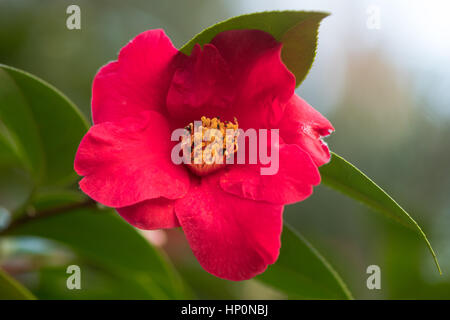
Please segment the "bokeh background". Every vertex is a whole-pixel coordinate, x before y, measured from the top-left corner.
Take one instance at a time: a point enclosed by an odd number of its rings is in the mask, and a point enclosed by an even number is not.
[[[336,131],[327,141],[331,149],[356,165],[394,197],[422,225],[437,253],[444,273],[439,276],[425,245],[414,233],[397,225],[359,204],[323,186],[316,188],[313,196],[306,201],[286,208],[284,217],[308,238],[336,268],[357,298],[370,299],[450,299],[450,47],[450,20],[447,15],[450,10],[450,2],[443,0],[418,1],[412,0],[357,0],[271,1],[267,0],[111,1],[92,1],[0,0],[0,62],[25,70],[44,79],[65,93],[90,118],[91,83],[96,71],[109,60],[114,60],[120,48],[137,34],[148,29],[163,28],[178,48],[207,26],[236,15],[267,10],[319,10],[333,13],[321,24],[316,60],[307,78],[298,90],[299,94],[332,121]],[[181,231],[145,232],[145,237],[166,252],[197,297],[210,299],[231,298],[286,298],[283,295],[253,280],[237,283],[219,280],[205,273],[195,261]],[[22,283],[36,291],[44,298],[70,298],[48,288],[39,289],[39,273],[66,265],[75,256],[68,249],[38,238],[14,239],[7,238],[0,241],[0,265]],[[366,286],[366,267],[372,264],[380,265],[382,274],[382,290],[368,290]],[[65,9],[72,3],[81,6],[81,30],[67,30]],[[14,195],[4,193],[0,198],[4,202]],[[379,13],[379,25],[373,19]],[[91,296],[101,298],[103,293]]]

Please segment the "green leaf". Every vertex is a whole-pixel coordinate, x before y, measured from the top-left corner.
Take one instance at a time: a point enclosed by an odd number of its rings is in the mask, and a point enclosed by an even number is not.
[[[0,209],[6,209],[10,213],[12,213],[20,208],[23,204],[27,202],[31,196],[33,189],[33,182],[28,172],[19,165],[12,164],[8,165],[0,164]]]
[[[68,184],[74,182],[77,177],[73,169],[73,160],[78,144],[88,128],[88,124],[76,107],[60,92],[52,86],[32,75],[14,68],[0,64],[0,150],[10,150],[7,154],[9,158],[13,156],[32,174],[35,186],[61,184]],[[0,157],[0,163],[5,161],[1,159],[7,156],[2,153]]]
[[[108,270],[117,277],[125,277],[129,281],[147,291],[147,298],[160,299],[173,299],[186,298],[188,291],[175,270],[165,257],[162,252],[154,248],[132,227],[123,220],[111,209],[100,209],[90,203],[88,207],[80,207],[56,214],[31,220],[12,229],[7,235],[32,236],[37,236],[53,240],[68,246],[85,259]],[[62,205],[66,199],[70,199],[69,204],[76,199],[76,195],[72,197],[62,193],[58,196],[52,195],[47,195],[40,199],[36,206],[39,211],[47,209],[53,203],[51,210],[54,210],[54,204]]]
[[[285,223],[282,235],[280,255],[276,263],[272,265],[261,275],[255,278],[287,294],[290,299],[353,299],[352,295],[343,281],[338,274],[319,252],[297,231],[295,231]]]
[[[442,273],[435,253],[427,237],[418,224],[402,207],[381,188],[374,182],[357,168],[346,160],[336,154],[332,153],[331,162],[319,168],[323,183],[357,200],[382,213],[400,223],[414,230],[426,243],[433,257],[439,273]]]
[[[32,300],[36,299],[31,292],[30,292],[18,282],[6,273],[0,268],[0,300]]]
[[[64,266],[54,267],[41,267],[38,271],[39,281],[33,287],[33,292],[39,299],[62,300],[127,300],[132,299],[139,300],[155,298],[146,287],[134,281],[130,281],[129,277],[125,275],[119,275],[113,274],[100,266],[90,264],[82,260],[78,259],[70,262],[70,264],[79,265],[81,272],[81,290],[68,290],[66,284],[68,275]]]
[[[306,76],[313,62],[316,53],[318,30],[321,20],[330,14],[319,12],[293,11],[273,11],[271,12],[265,12],[248,14],[235,17],[216,24],[204,30],[193,38],[179,50],[186,54],[190,54],[195,44],[202,45],[208,43],[213,39],[215,35],[223,31],[237,29],[258,29],[270,33],[274,38],[283,43],[281,56],[283,61],[296,78],[296,84],[299,86]]]

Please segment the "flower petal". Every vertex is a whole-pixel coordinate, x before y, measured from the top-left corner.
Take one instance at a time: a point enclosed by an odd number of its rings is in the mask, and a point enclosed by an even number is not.
[[[269,175],[261,175],[261,168],[266,167],[259,164],[248,164],[242,165],[238,164],[231,166],[229,170],[223,174],[220,179],[220,184],[223,190],[232,194],[248,199],[260,201],[265,201],[276,204],[289,204],[304,200],[312,194],[313,186],[320,184],[320,175],[317,168],[311,159],[310,156],[296,145],[288,145],[284,144],[271,152],[279,152],[279,161],[278,170],[275,174]],[[275,169],[277,166],[272,163]]]
[[[321,166],[330,160],[330,153],[328,148],[321,138],[329,135],[334,129],[330,122],[316,110],[300,97],[295,94],[287,104],[281,121],[279,125],[280,131],[280,135],[286,143],[290,143],[298,145],[309,154],[317,166]]]
[[[231,280],[244,280],[249,279],[261,273],[266,269],[267,265],[275,262],[279,253],[283,206],[243,199],[224,192],[220,187],[218,181],[218,175],[214,174],[206,177],[201,180],[200,184],[193,186],[185,197],[176,201],[175,208],[176,214],[194,254],[204,269],[216,276]]]
[[[237,116],[241,128],[263,128],[273,127],[281,118],[283,105],[289,100],[294,93],[295,87],[295,77],[287,68],[281,60],[281,43],[277,41],[268,33],[258,30],[230,30],[218,34],[211,42],[218,50],[229,66],[234,85],[239,89],[236,94],[234,107],[230,114],[230,118]]]
[[[268,128],[278,123],[281,118],[284,105],[294,93],[295,85],[295,77],[286,67],[281,60],[281,43],[277,42],[270,34],[259,30],[230,30],[219,33],[209,44],[204,45],[202,50],[199,45],[195,46],[190,57],[180,54],[177,64],[178,68],[173,78],[167,98],[167,107],[171,116],[180,119],[187,123],[197,120],[204,115],[208,117],[219,117],[224,120],[232,120],[237,117],[240,128]]]
[[[174,200],[170,200],[165,198],[154,199],[148,200],[129,206],[121,208],[116,208],[116,210],[127,222],[136,227],[145,230],[166,229],[179,227],[180,225],[174,211]]]
[[[92,93],[92,116],[95,124],[107,121],[115,121],[128,116],[133,116],[144,110],[156,110],[162,112],[165,108],[165,101],[169,85],[174,71],[171,63],[177,53],[177,49],[172,44],[170,40],[165,34],[163,30],[149,30],[138,35],[121,50],[117,61],[112,62],[101,68],[94,79]]]
[[[213,45],[207,44],[202,49],[198,44],[194,48],[190,57],[180,53],[180,58],[178,63],[180,66],[175,73],[167,97],[167,106],[169,113],[172,117],[184,119],[184,123],[188,123],[197,120],[204,115],[209,117],[220,116],[221,110],[229,108],[232,102],[233,98],[234,85],[231,80],[227,63],[223,60],[218,51]]]
[[[148,111],[140,114],[138,118],[128,117],[117,123],[106,122],[93,126],[81,141],[75,159],[75,171],[84,177],[80,182],[81,189],[93,199],[107,206],[116,207],[125,207],[149,199],[164,197],[171,199],[181,198],[187,192],[189,185],[189,177],[185,168],[172,163],[170,156],[172,146],[168,124],[164,117],[155,111]]]

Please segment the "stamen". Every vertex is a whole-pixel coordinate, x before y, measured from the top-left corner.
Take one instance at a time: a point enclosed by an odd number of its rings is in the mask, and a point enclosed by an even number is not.
[[[197,121],[188,124],[185,128],[189,134],[182,139],[182,150],[188,154],[184,154],[188,161],[187,166],[195,173],[202,176],[222,168],[238,149],[237,141],[238,135],[238,123],[235,117],[234,122],[228,121],[221,121],[219,117],[209,118],[202,116],[201,121]]]

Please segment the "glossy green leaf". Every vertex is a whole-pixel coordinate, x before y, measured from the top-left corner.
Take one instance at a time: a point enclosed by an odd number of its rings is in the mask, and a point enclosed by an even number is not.
[[[0,268],[0,300],[31,300],[35,299],[34,295],[30,292],[18,282],[6,273]]]
[[[261,275],[255,278],[287,294],[290,299],[352,299],[352,295],[343,281],[338,274],[319,252],[298,232],[285,224],[282,235],[280,255],[276,263],[272,265]]]
[[[270,33],[274,38],[283,43],[281,56],[283,61],[289,69],[296,77],[296,81],[297,87],[304,80],[313,62],[316,53],[318,29],[322,19],[329,15],[328,13],[318,12],[294,11],[274,11],[270,12],[255,13],[238,16],[216,24],[204,30],[198,34],[180,49],[184,54],[189,54],[196,43],[203,45],[211,41],[215,35],[223,31],[237,29],[258,29]]]
[[[333,153],[330,162],[320,168],[320,171],[323,183],[357,200],[382,213],[400,223],[416,231],[421,238],[425,241],[433,257],[438,270],[441,273],[440,267],[434,251],[427,237],[418,224],[402,207],[381,188],[374,182],[357,168],[353,165],[341,157]]]
[[[186,298],[188,291],[175,270],[165,257],[162,252],[154,248],[132,227],[123,220],[112,209],[100,209],[93,205],[77,208],[64,212],[33,220],[12,229],[7,235],[37,236],[53,240],[68,246],[85,259],[108,270],[117,277],[122,277],[140,287],[140,292],[147,291],[147,298],[160,299],[169,299]],[[63,194],[58,197],[47,195],[41,200],[41,204],[37,205],[38,211],[48,206],[49,203],[56,204],[62,204],[62,200],[70,198]],[[142,298],[141,294],[133,298]],[[76,200],[76,196],[71,199]],[[43,208],[42,203],[46,203]]]
[[[8,156],[14,155],[27,170],[32,174],[35,186],[44,185],[65,184],[74,182],[77,177],[73,169],[73,160],[78,144],[88,128],[88,124],[75,106],[61,93],[55,88],[34,76],[23,71],[4,65],[0,65],[0,151],[9,149]],[[3,152],[0,156],[0,163],[3,156]]]

